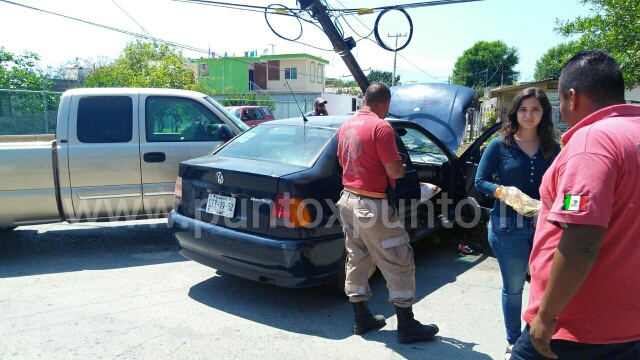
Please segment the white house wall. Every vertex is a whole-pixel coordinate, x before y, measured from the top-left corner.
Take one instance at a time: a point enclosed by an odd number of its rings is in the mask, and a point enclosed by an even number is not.
[[[310,74],[310,68],[311,60],[303,59],[282,59],[280,62],[280,80],[267,80],[267,89],[270,91],[289,91],[289,86],[293,92],[316,92],[321,93],[324,88],[324,71],[319,83],[310,81],[310,76],[316,76],[316,74]],[[297,69],[297,79],[285,79],[285,68],[295,68]],[[323,63],[322,65],[323,71],[325,66]],[[287,81],[289,85],[287,87]]]
[[[324,93],[320,96],[327,101],[326,107],[327,111],[330,115],[344,115],[352,111],[352,99],[355,98],[356,99],[356,103],[361,104],[361,100],[355,97],[344,95],[340,95],[329,93]]]

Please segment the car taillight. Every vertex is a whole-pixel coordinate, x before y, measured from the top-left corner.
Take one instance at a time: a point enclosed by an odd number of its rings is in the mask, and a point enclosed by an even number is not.
[[[178,206],[183,204],[182,197],[182,179],[179,175],[176,180],[174,191],[174,209],[177,209]]]
[[[275,200],[275,204],[272,209],[270,222],[271,226],[280,226],[297,228],[306,226],[311,223],[311,217],[306,206],[302,200],[298,198],[285,195],[278,195]]]

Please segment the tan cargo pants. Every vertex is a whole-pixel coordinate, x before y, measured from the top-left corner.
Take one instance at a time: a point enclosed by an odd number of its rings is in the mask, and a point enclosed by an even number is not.
[[[409,243],[408,235],[398,218],[396,209],[388,204],[387,199],[375,199],[362,196],[343,191],[337,204],[339,209],[345,236],[347,255],[345,291],[351,302],[367,301],[372,295],[368,280],[375,271],[376,266],[380,269],[386,281],[389,292],[389,301],[400,307],[410,307],[414,301],[415,295],[415,266],[413,258],[413,250]]]

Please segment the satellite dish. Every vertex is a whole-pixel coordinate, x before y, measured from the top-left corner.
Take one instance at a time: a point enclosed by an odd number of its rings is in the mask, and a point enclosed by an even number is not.
[[[269,53],[269,49],[267,48],[266,47],[263,51],[262,55],[267,55]]]

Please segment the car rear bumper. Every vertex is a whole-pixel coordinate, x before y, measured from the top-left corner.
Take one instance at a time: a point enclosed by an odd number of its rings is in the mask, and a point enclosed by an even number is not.
[[[276,239],[210,224],[177,214],[174,210],[170,212],[168,220],[170,228],[176,238],[180,254],[190,259],[223,272],[260,282],[271,283],[283,287],[303,287],[326,283],[336,280],[339,263],[344,252],[344,238],[342,233],[326,237],[302,240]]]

